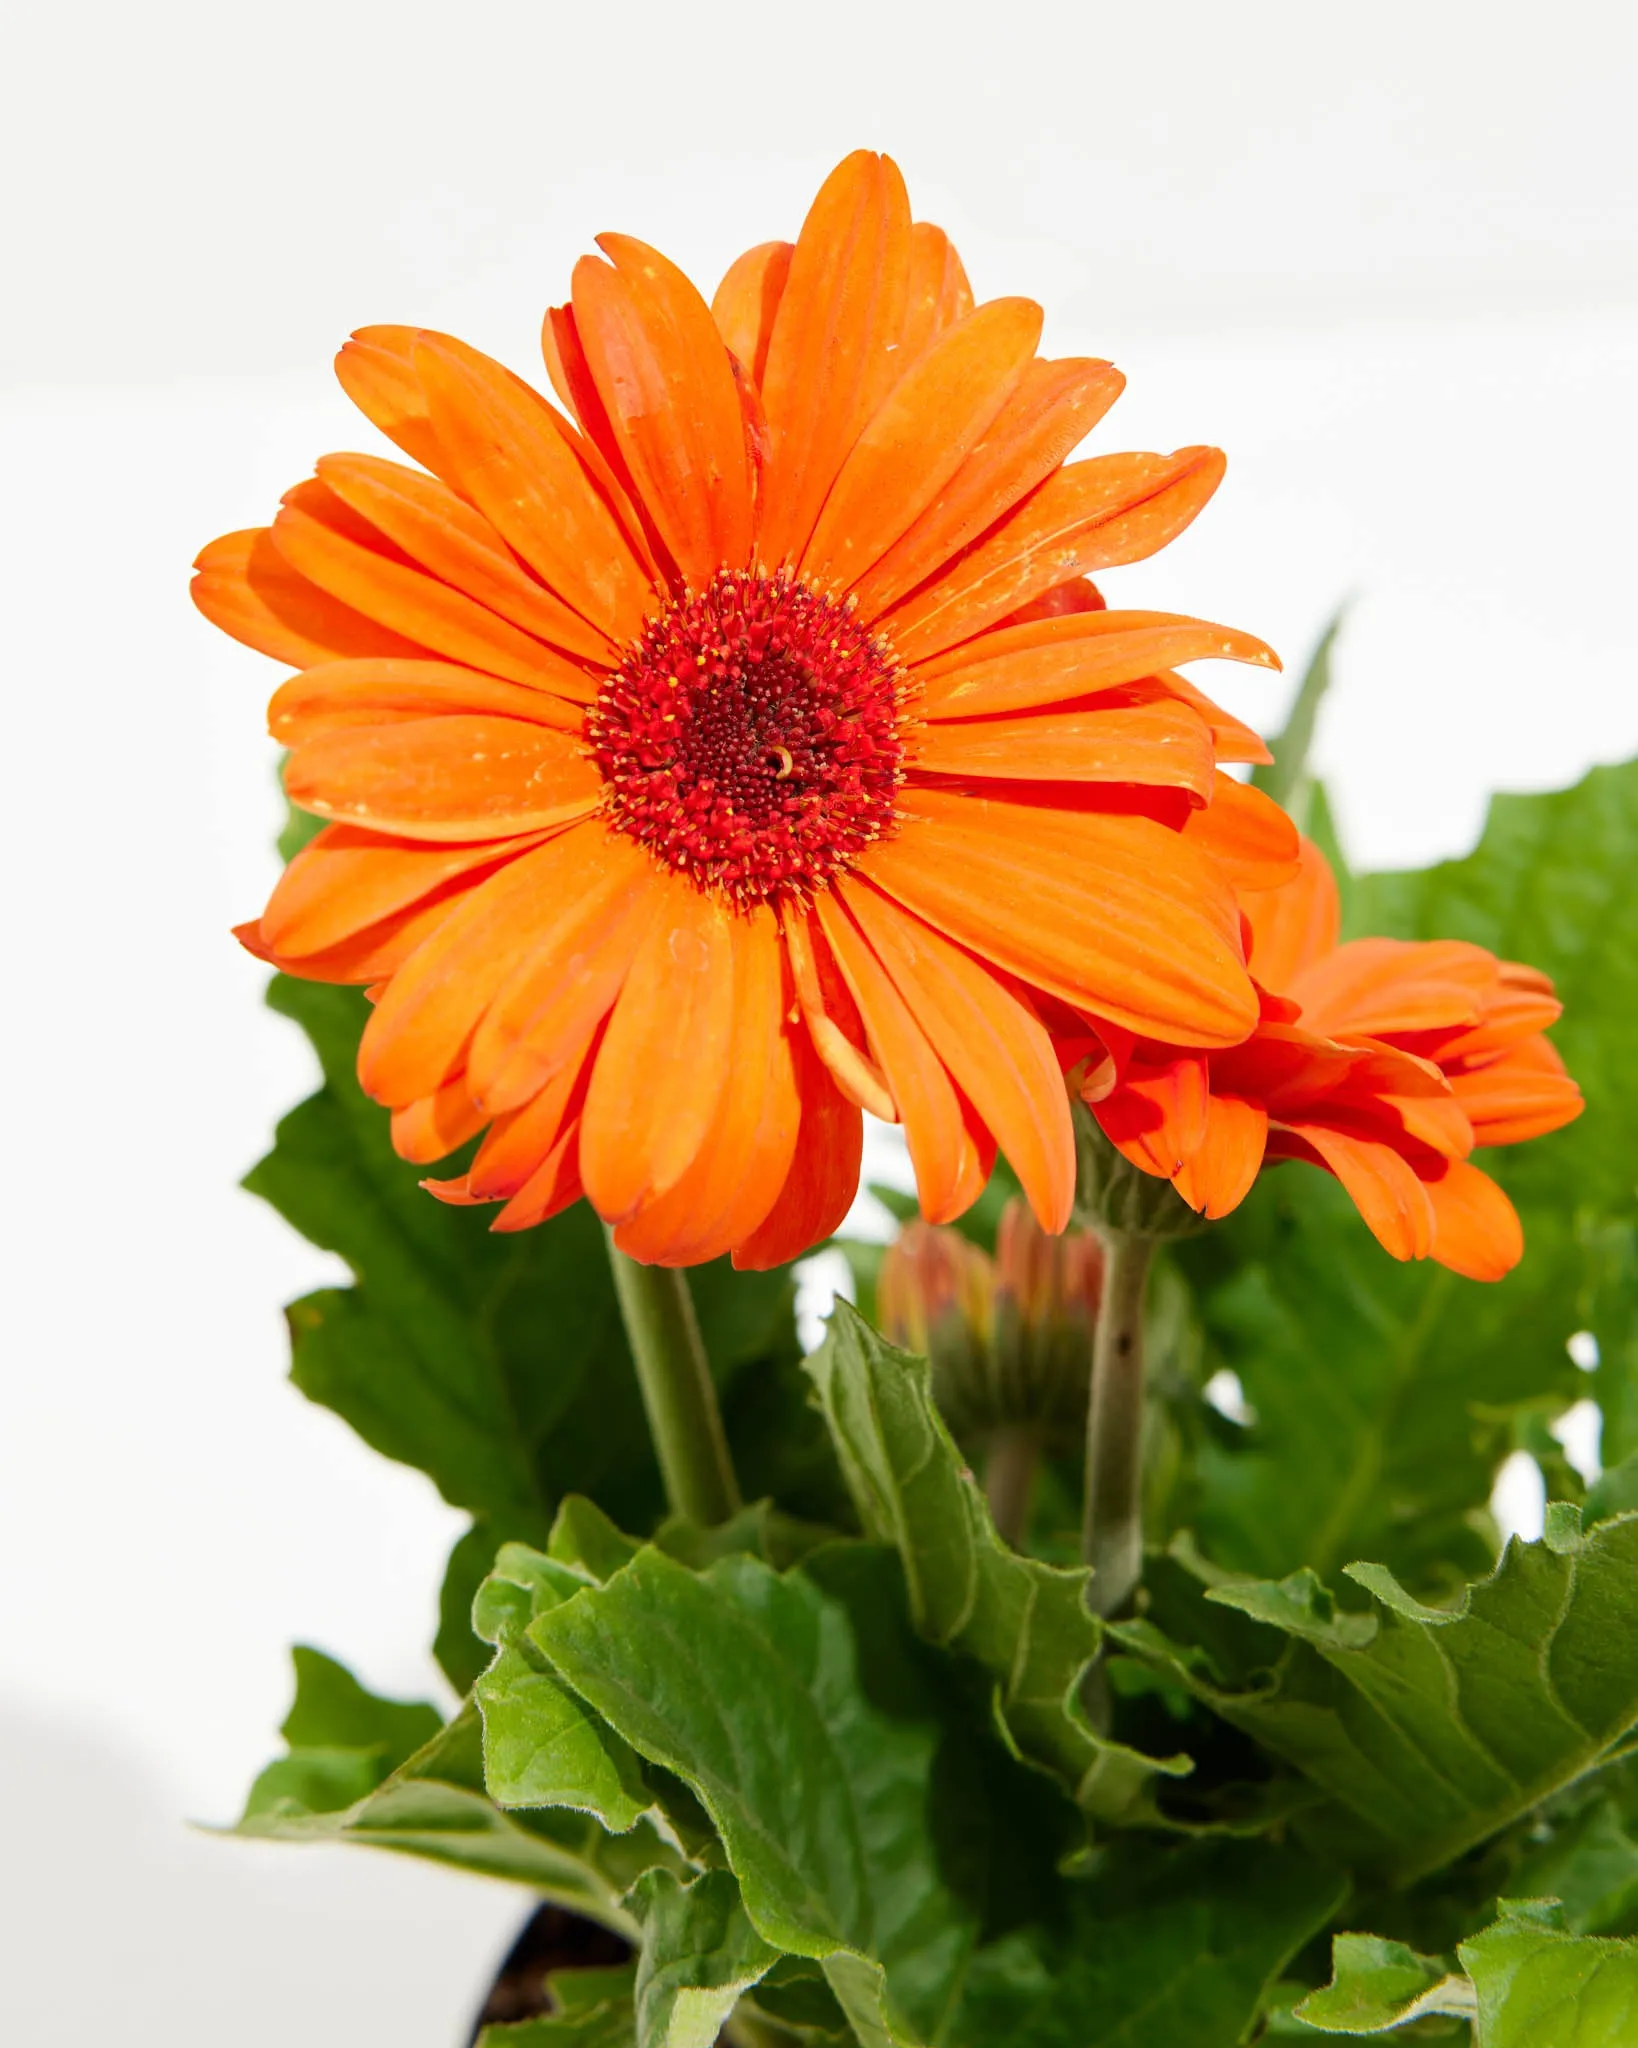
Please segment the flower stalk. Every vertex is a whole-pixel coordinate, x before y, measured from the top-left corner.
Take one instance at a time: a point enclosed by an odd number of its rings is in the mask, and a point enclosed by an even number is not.
[[[1106,1256],[1103,1291],[1093,1346],[1092,1376],[1088,1415],[1083,1557],[1094,1569],[1089,1595],[1093,1610],[1108,1619],[1126,1607],[1142,1576],[1141,1444],[1144,1414],[1143,1306],[1155,1240],[1147,1235],[1111,1228],[1105,1231]]]
[[[1014,1548],[1021,1548],[1028,1528],[1030,1499],[1040,1452],[1040,1441],[1037,1431],[1024,1425],[998,1429],[990,1439],[984,1469],[984,1484],[987,1503],[998,1534]]]
[[[739,1509],[741,1498],[685,1272],[639,1262],[617,1248],[611,1231],[606,1234],[615,1288],[671,1512],[703,1527],[719,1525]]]

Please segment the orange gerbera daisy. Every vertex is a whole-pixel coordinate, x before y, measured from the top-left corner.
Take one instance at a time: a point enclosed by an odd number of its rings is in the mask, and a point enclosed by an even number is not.
[[[1378,1240],[1398,1259],[1427,1257],[1477,1280],[1502,1278],[1523,1254],[1522,1228],[1507,1195],[1467,1158],[1474,1147],[1507,1144],[1551,1132],[1579,1115],[1583,1097],[1543,1032],[1562,1012],[1547,976],[1469,943],[1368,938],[1339,945],[1340,906],[1334,876],[1319,849],[1304,839],[1298,876],[1274,891],[1241,893],[1264,1017],[1250,1040],[1230,1050],[1200,1053],[1103,1032],[1107,1054],[1089,1073],[1083,1089],[1103,1129],[1128,1159],[1170,1180],[1192,1209],[1215,1218],[1244,1199],[1265,1160],[1302,1159],[1340,1179]]]
[[[288,494],[272,527],[219,539],[199,556],[196,603],[227,632],[301,670],[271,700],[291,800],[331,822],[292,863],[244,943],[291,974],[372,986],[358,1069],[407,1159],[433,1161],[488,1127],[469,1171],[436,1189],[452,1201],[504,1202],[496,1228],[533,1225],[584,1192],[633,1256],[655,1262],[781,1263],[831,1231],[857,1184],[861,1107],[903,1120],[927,1215],[958,1215],[1003,1145],[1044,1225],[1066,1222],[1075,1170],[1065,1088],[1037,997],[1197,1047],[1233,1044],[1256,1022],[1230,880],[1271,882],[1295,859],[1284,817],[1217,770],[1217,761],[1264,757],[1258,740],[1174,672],[1203,656],[1274,662],[1259,640],[1184,616],[1107,610],[1085,573],[1150,555],[1194,519],[1224,469],[1212,448],[1064,461],[1122,388],[1107,362],[1039,359],[1040,309],[1017,297],[976,305],[945,235],[915,223],[892,161],[861,151],[826,181],[794,246],[766,243],[735,262],[710,307],[667,259],[628,236],[604,236],[544,325],[546,365],[567,417],[515,376],[451,337],[401,326],[361,329],[337,360],[349,396],[419,467],[337,454]]]

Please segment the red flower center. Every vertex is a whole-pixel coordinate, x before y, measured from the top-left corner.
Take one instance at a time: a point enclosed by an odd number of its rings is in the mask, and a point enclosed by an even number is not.
[[[703,592],[674,600],[650,622],[622,665],[607,678],[588,716],[588,734],[607,785],[612,822],[648,847],[658,861],[742,902],[815,891],[892,826],[904,752],[898,728],[901,676],[887,648],[864,630],[850,609],[788,575],[722,571]]]

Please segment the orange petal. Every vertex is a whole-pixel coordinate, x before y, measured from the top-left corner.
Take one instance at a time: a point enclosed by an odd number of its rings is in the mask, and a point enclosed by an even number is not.
[[[336,727],[383,725],[457,712],[486,713],[546,726],[577,735],[584,729],[584,708],[537,687],[506,682],[461,666],[428,660],[361,660],[322,662],[292,678],[273,694],[268,711],[268,733],[289,748]]]
[[[1192,813],[1183,826],[1184,836],[1217,862],[1237,890],[1267,889],[1292,880],[1299,873],[1299,838],[1289,817],[1272,799],[1250,784],[1220,772],[1214,776],[1206,807]]]
[[[578,1161],[578,1124],[568,1128],[531,1177],[502,1210],[490,1227],[495,1233],[506,1233],[534,1227],[552,1218],[581,1198],[584,1192]]]
[[[517,1108],[572,1059],[616,1000],[663,898],[648,885],[655,870],[646,854],[624,835],[606,832],[582,852],[573,893],[567,893],[535,931],[530,948],[496,994],[474,1036],[468,1055],[469,1084],[476,1098],[496,1113]]]
[[[1285,991],[1302,1004],[1304,1022],[1312,1029],[1331,1035],[1350,1033],[1381,1037],[1476,1024],[1495,983],[1495,959],[1480,947],[1459,941],[1416,942],[1374,938],[1349,941],[1305,966]]]
[[[1125,379],[1105,361],[1072,359],[1032,362],[992,426],[937,499],[855,588],[861,616],[870,623],[932,575],[942,570],[1055,471],[1119,395]]]
[[[578,1124],[590,1075],[596,1033],[594,1028],[535,1095],[513,1112],[497,1117],[475,1157],[467,1177],[468,1190],[477,1200],[511,1199],[522,1191],[557,1148],[570,1127]]]
[[[1579,1116],[1585,1106],[1580,1090],[1550,1042],[1538,1036],[1508,1049],[1500,1058],[1451,1076],[1452,1093],[1471,1124],[1477,1146],[1492,1146],[1518,1142],[1559,1129]]]
[[[760,554],[769,567],[799,559],[844,460],[900,372],[899,349],[909,287],[911,236],[908,200],[898,168],[889,158],[858,150],[832,172],[813,203],[798,238],[770,340],[762,388],[771,443],[761,511]]]
[[[1136,561],[1158,551],[1189,525],[1214,492],[1224,472],[1225,458],[1215,449],[1194,446],[1171,455],[1133,454],[1097,457],[1060,470],[948,570],[888,613],[881,621],[903,659],[918,662],[971,636],[1071,575]]]
[[[337,600],[293,569],[273,544],[270,529],[258,528],[225,535],[209,544],[198,556],[189,594],[199,611],[221,630],[255,650],[294,667],[354,657],[406,658],[424,654],[426,649]]]
[[[1200,620],[1160,613],[1100,610],[1008,625],[975,638],[917,670],[923,716],[941,718],[1016,712],[1134,683],[1185,661],[1217,657],[1277,668],[1273,651],[1254,637]]]
[[[343,454],[321,457],[316,472],[327,488],[430,573],[531,635],[607,668],[617,657],[612,643],[524,570],[489,522],[443,483],[394,463],[369,456]],[[589,680],[576,694],[584,698],[593,693]]]
[[[860,1012],[875,1060],[884,1072],[903,1122],[922,1209],[929,1221],[946,1222],[965,1211],[982,1187],[978,1156],[955,1085],[920,1024],[833,890],[814,899],[819,921]]]
[[[686,580],[699,588],[721,567],[742,568],[750,558],[752,515],[740,403],[728,354],[706,304],[683,273],[652,248],[627,236],[604,235],[597,238],[610,262],[584,257],[574,272],[574,311],[586,358],[641,498]]]
[[[1099,1126],[1125,1157],[1149,1173],[1174,1181],[1206,1139],[1211,1091],[1206,1056],[1181,1052],[1167,1058],[1159,1048],[1129,1065],[1118,1086],[1093,1105]]]
[[[441,470],[442,453],[428,413],[426,399],[412,365],[413,349],[423,330],[399,325],[380,325],[357,330],[336,357],[334,368],[344,390],[363,414],[422,467],[436,473]]]
[[[328,825],[291,860],[274,889],[260,922],[260,939],[286,961],[324,951],[421,902],[459,880],[470,888],[475,871],[530,850],[532,840],[439,847],[391,839],[347,825]]]
[[[1032,358],[1041,330],[1041,309],[1028,299],[1014,298],[988,302],[932,343],[909,368],[865,427],[842,466],[801,559],[803,574],[823,587],[848,588],[883,555],[935,499],[995,419]]]
[[[414,839],[443,842],[488,839],[536,831],[584,815],[600,801],[603,778],[576,738],[546,727],[493,716],[460,714],[373,726],[334,728],[300,744],[291,754],[284,777],[291,802],[317,814]]]
[[[711,310],[724,343],[760,386],[763,382],[774,322],[787,280],[795,245],[774,240],[749,249],[730,266],[712,299]]]
[[[622,1223],[678,1182],[700,1151],[721,1104],[734,1056],[735,992],[730,910],[679,877],[657,869],[648,885],[661,898],[614,1007],[592,1076],[581,1133],[580,1168],[590,1201],[607,1222]]]
[[[914,732],[910,761],[917,771],[949,775],[1085,782],[1125,782],[1187,789],[1205,801],[1211,796],[1216,771],[1209,729],[1194,710],[1173,701],[1101,708],[1095,702],[1075,712],[930,724]]]
[[[1313,1156],[1342,1183],[1370,1230],[1393,1257],[1402,1260],[1426,1258],[1434,1241],[1434,1208],[1427,1189],[1403,1155],[1387,1142],[1306,1122],[1289,1134],[1300,1141],[1296,1156]]]
[[[425,650],[516,682],[552,690],[565,685],[589,695],[586,677],[573,663],[472,600],[399,558],[364,545],[336,522],[313,516],[320,497],[309,490],[298,503],[287,499],[271,528],[273,543],[294,570],[345,604],[412,642],[409,653]]]
[[[781,921],[796,994],[815,1051],[849,1101],[887,1122],[898,1122],[898,1112],[883,1074],[862,1048],[865,1036],[858,1010],[809,909],[791,902],[782,908]]]
[[[1044,619],[1104,611],[1107,604],[1098,588],[1089,578],[1078,576],[1058,584],[1006,617],[1004,625],[1029,623]]]
[[[391,1142],[401,1159],[427,1165],[448,1156],[470,1140],[485,1125],[485,1115],[472,1104],[462,1076],[456,1076],[435,1094],[393,1111],[390,1121]]]
[[[695,1159],[675,1185],[615,1230],[616,1245],[641,1261],[676,1266],[699,1264],[723,1255],[753,1235],[774,1206],[791,1170],[801,1115],[794,1070],[782,943],[772,911],[761,906],[732,918],[734,1001],[733,1071],[720,1110]]]
[[[552,386],[582,431],[571,444],[621,526],[634,555],[656,588],[675,580],[675,567],[647,508],[643,504],[585,355],[572,306],[549,307],[543,323],[542,349]]]
[[[1225,710],[1175,670],[1160,670],[1151,680],[1168,694],[1198,710],[1211,732],[1217,761],[1221,764],[1270,764],[1273,759],[1271,751],[1256,730]],[[1277,659],[1271,656],[1269,665],[1278,666]]]
[[[1173,1181],[1179,1195],[1197,1212],[1214,1221],[1232,1212],[1251,1190],[1265,1157],[1269,1120],[1263,1105],[1213,1091],[1208,1101],[1204,1139],[1185,1161]]]
[[[909,285],[899,353],[906,364],[914,363],[938,337],[973,311],[974,299],[961,260],[944,231],[929,223],[915,222],[911,227]]]
[[[264,940],[259,925],[239,926],[234,934],[246,949],[275,967],[305,980],[346,985],[362,985],[370,999],[375,1001],[375,985],[394,974],[459,908],[468,887],[476,886],[477,877],[465,885],[451,884],[325,948],[292,956],[279,952]]]
[[[1299,871],[1290,881],[1272,891],[1240,891],[1241,908],[1249,920],[1253,936],[1251,963],[1260,982],[1274,990],[1284,990],[1304,967],[1325,956],[1337,945],[1340,928],[1340,898],[1332,870],[1317,846],[1305,837],[1299,840]]]
[[[608,835],[601,821],[575,826],[511,862],[466,895],[431,938],[392,979],[365,1028],[359,1051],[359,1079],[367,1093],[388,1106],[399,1107],[433,1092],[464,1065],[467,1045],[487,1006],[542,931],[550,929]]]
[[[838,892],[936,1051],[1007,1156],[1042,1227],[1055,1234],[1068,1224],[1075,1188],[1075,1147],[1066,1087],[1050,1039],[1036,1016],[972,956],[868,887],[851,878],[838,884]]]
[[[844,1098],[803,1033],[795,1033],[792,1044],[801,1113],[796,1149],[786,1181],[766,1219],[733,1251],[733,1264],[741,1270],[766,1270],[788,1263],[831,1236],[840,1226],[857,1193],[862,1152],[862,1120],[859,1110]]]
[[[1523,1258],[1524,1242],[1521,1220],[1505,1192],[1483,1172],[1464,1161],[1449,1161],[1440,1175],[1424,1184],[1434,1212],[1433,1258],[1446,1267],[1473,1280],[1492,1281],[1502,1278]]]
[[[1229,891],[1203,856],[1168,828],[1144,817],[1074,811],[907,786],[899,802],[907,822],[896,837],[873,846],[858,865],[862,873],[924,919],[1025,982],[1140,1032],[1178,1044],[1231,1045],[1245,1038],[1257,1020],[1257,1000],[1238,951],[1238,914]]]
[[[445,457],[448,479],[483,512],[509,544],[562,600],[619,646],[634,639],[653,600],[652,584],[609,505],[592,486],[576,451],[570,427],[543,398],[476,351],[455,349],[446,342],[422,341],[413,359]]]

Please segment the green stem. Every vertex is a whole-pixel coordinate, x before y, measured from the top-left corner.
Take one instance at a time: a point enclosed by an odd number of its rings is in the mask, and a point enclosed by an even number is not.
[[[993,1522],[1002,1539],[1014,1548],[1021,1548],[1028,1527],[1030,1498],[1039,1454],[1036,1432],[1024,1426],[998,1429],[990,1439],[985,1460],[984,1481],[986,1497]]]
[[[1098,1614],[1111,1618],[1125,1607],[1140,1581],[1142,1565],[1141,1439],[1144,1410],[1143,1304],[1154,1247],[1153,1238],[1110,1228],[1104,1234],[1106,1261],[1102,1296],[1094,1341],[1088,1420],[1083,1557],[1094,1569],[1089,1601]]]
[[[609,1233],[608,1246],[615,1287],[670,1508],[676,1514],[704,1528],[722,1523],[742,1504],[685,1272],[640,1263],[618,1249]]]

